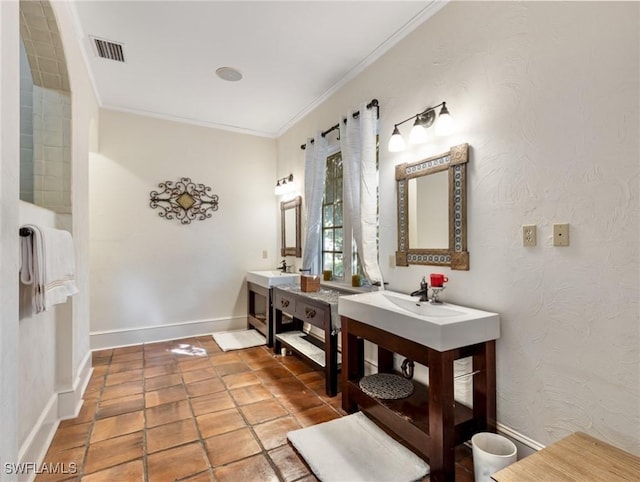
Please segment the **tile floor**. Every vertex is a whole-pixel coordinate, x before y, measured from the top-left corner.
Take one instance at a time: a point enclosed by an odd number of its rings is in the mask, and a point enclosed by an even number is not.
[[[340,396],[329,398],[324,394],[324,375],[295,356],[277,357],[265,346],[223,353],[209,335],[194,338],[97,351],[93,353],[93,375],[85,393],[83,406],[77,418],[61,422],[44,461],[65,468],[74,462],[79,470],[73,475],[39,474],[35,481],[46,482],[62,480],[163,482],[167,481],[297,481],[304,482],[317,480],[286,439],[286,433],[291,430],[324,422],[342,416]],[[456,481],[473,481],[471,452],[462,447],[457,452]]]

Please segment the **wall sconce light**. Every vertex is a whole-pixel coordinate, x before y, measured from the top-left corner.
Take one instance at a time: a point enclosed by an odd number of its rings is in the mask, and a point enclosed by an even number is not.
[[[412,144],[419,144],[427,141],[427,134],[426,129],[432,125],[435,121],[436,123],[435,130],[436,135],[441,136],[450,134],[454,129],[453,121],[446,106],[446,101],[442,103],[424,110],[394,125],[394,129],[388,145],[389,152],[402,152],[405,148],[405,142],[398,128],[401,125],[415,118],[415,120],[409,136],[409,142]],[[436,121],[436,109],[441,106],[441,108]]]
[[[293,174],[290,175],[277,180],[276,186],[274,192],[277,196],[291,193],[296,190],[296,186],[293,179]]]

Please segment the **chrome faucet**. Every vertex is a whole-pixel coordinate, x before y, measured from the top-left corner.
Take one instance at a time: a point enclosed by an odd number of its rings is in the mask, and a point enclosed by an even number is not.
[[[424,302],[428,301],[428,284],[426,281],[424,275],[420,283],[420,289],[415,291],[410,294],[410,296],[420,296],[419,302]]]

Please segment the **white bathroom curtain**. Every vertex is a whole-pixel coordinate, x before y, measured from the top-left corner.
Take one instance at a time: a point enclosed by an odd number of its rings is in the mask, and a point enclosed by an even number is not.
[[[325,166],[327,154],[327,140],[319,133],[315,136],[313,144],[310,139],[306,142],[305,159],[305,196],[306,220],[305,239],[303,249],[302,269],[309,270],[309,274],[320,274],[319,254],[322,219],[322,204],[325,182]]]
[[[360,109],[360,115],[356,118],[349,116],[345,127],[341,130],[340,139],[342,155],[345,190],[345,206],[352,222],[354,238],[365,276],[372,283],[380,283],[382,289],[384,285],[378,261],[378,251],[377,244],[378,234],[377,211],[377,195],[378,179],[376,165],[376,141],[377,121],[375,109],[368,109],[364,103]]]

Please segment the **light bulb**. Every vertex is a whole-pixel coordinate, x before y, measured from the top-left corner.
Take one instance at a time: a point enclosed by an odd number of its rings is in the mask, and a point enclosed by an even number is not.
[[[454,123],[450,115],[445,103],[444,102],[436,122],[435,131],[436,135],[441,136],[448,135],[452,133],[454,129]]]
[[[405,148],[405,144],[403,139],[397,126],[394,126],[394,130],[388,144],[388,150],[391,152],[402,152]]]
[[[409,141],[412,144],[419,144],[423,143],[427,141],[427,134],[426,130],[423,126],[423,121],[420,115],[418,115],[410,132]]]

